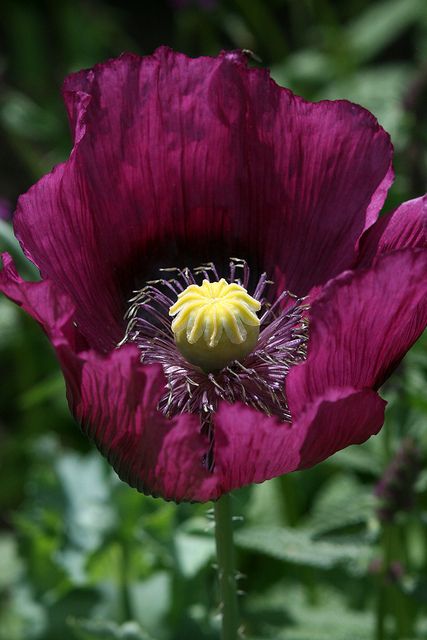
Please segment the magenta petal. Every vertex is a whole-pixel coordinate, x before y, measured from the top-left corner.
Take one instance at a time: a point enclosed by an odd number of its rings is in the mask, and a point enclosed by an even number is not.
[[[44,178],[20,199],[15,219],[15,230],[26,252],[44,275],[69,295],[75,306],[79,328],[93,347],[106,352],[122,338],[122,317],[130,291],[146,276],[154,277],[158,266],[184,265],[190,260],[213,260],[235,255],[248,258],[251,266],[268,272],[295,293],[303,294],[316,284],[322,283],[352,264],[359,236],[375,221],[391,178],[391,146],[387,135],[369,112],[347,101],[308,103],[276,85],[265,71],[246,68],[242,54],[224,54],[216,58],[191,59],[162,47],[151,57],[128,55],[68,77],[63,90],[75,133],[75,145],[69,160]]]
[[[295,416],[329,387],[377,388],[381,385],[425,328],[427,321],[427,251],[414,249],[399,251],[377,258],[371,269],[344,273],[326,286],[322,294],[312,306],[310,313],[308,358],[305,363],[295,366],[289,373],[286,387],[291,410]]]
[[[379,431],[384,422],[384,410],[387,403],[373,391],[366,389],[360,391],[341,389],[329,389],[325,395],[317,405],[317,411],[315,416],[307,427],[307,423],[310,419],[311,409],[310,407],[298,421],[298,425],[306,425],[306,434],[300,452],[299,469],[310,467],[349,445],[360,444]]]
[[[201,435],[198,416],[186,414],[169,421],[155,408],[160,397],[165,391],[165,380],[160,366],[142,366],[139,361],[139,353],[136,347],[129,346],[114,350],[106,357],[91,351],[81,351],[87,347],[73,324],[74,310],[68,298],[49,282],[25,282],[19,276],[9,255],[3,254],[3,268],[0,272],[0,290],[23,308],[42,325],[55,348],[62,368],[67,387],[67,396],[72,413],[82,425],[83,430],[109,460],[121,478],[147,494],[160,495],[167,499],[204,501],[219,495],[217,478],[202,467],[202,458],[208,447],[207,438]]]
[[[73,395],[70,402],[73,413],[81,421],[83,430],[107,458],[121,478],[140,491],[152,495],[158,495],[171,500],[205,501],[218,496],[217,479],[202,466],[202,458],[208,446],[207,439],[201,435],[198,416],[184,414],[170,420],[164,417],[156,408],[158,400],[165,391],[165,380],[160,365],[142,366],[139,361],[139,353],[135,347],[128,346],[112,352],[107,358],[93,352],[87,355],[81,373],[77,393]]]
[[[74,153],[68,163],[57,166],[51,173],[45,176],[24,195],[20,197],[14,219],[15,232],[28,258],[38,266],[44,279],[53,281],[57,288],[67,294],[76,308],[76,319],[80,330],[95,348],[107,350],[115,345],[122,337],[122,319],[124,311],[124,299],[107,259],[104,263],[96,245],[102,245],[106,237],[102,233],[103,221],[92,218],[83,192],[75,175],[78,171]]]
[[[215,419],[216,429],[216,458],[217,462],[215,473],[219,476],[218,480],[221,492],[225,492],[249,483],[258,482],[317,463],[348,445],[362,442],[379,430],[383,423],[385,402],[372,390],[358,391],[354,389],[329,389],[303,412],[291,426],[268,417],[243,405],[222,405]]]
[[[371,227],[364,234],[361,239],[359,254],[356,263],[358,268],[370,266],[375,256],[406,248],[427,248],[427,195],[404,203],[391,213],[383,216]]]
[[[85,350],[73,321],[74,310],[68,299],[50,282],[26,283],[19,277],[8,256],[3,256],[4,267],[0,274],[0,289],[41,323],[55,346],[65,377],[70,408],[88,436],[108,459],[122,479],[143,492],[173,500],[205,501],[218,498],[222,493],[252,482],[261,482],[272,477],[314,464],[347,445],[361,442],[378,431],[383,421],[384,402],[370,389],[328,388],[294,416],[294,424],[281,423],[241,404],[221,403],[215,418],[215,468],[212,474],[202,466],[202,459],[208,448],[207,438],[200,433],[198,415],[183,414],[168,421],[155,407],[165,390],[165,379],[160,365],[142,366],[137,348],[129,345],[112,351],[108,356]],[[304,365],[293,370],[303,370]]]
[[[10,255],[5,253],[0,256],[3,267],[0,271],[0,291],[20,306],[40,324],[48,335],[54,346],[58,347],[67,342],[75,348],[84,345],[84,341],[77,331],[73,323],[74,317],[74,308],[68,297],[56,288],[52,283],[47,281],[35,282],[26,282],[19,275]]]

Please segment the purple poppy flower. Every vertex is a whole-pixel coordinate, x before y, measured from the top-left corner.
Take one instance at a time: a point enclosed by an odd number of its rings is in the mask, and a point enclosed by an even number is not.
[[[363,442],[383,425],[385,403],[376,392],[423,330],[427,319],[427,255],[424,231],[425,201],[420,197],[377,219],[393,177],[391,140],[368,111],[346,101],[310,103],[277,86],[264,70],[247,68],[245,56],[239,52],[192,59],[162,47],[146,58],[128,54],[67,77],[63,92],[75,138],[70,160],[58,166],[20,198],[14,221],[17,236],[27,256],[40,270],[42,282],[23,282],[8,256],[3,255],[0,289],[41,323],[56,350],[66,381],[70,409],[122,479],[143,492],[168,499],[207,501],[235,488],[316,464],[347,445]],[[186,346],[209,335],[211,345],[225,339],[232,346],[259,330],[259,338],[251,352],[216,368],[191,365],[171,330],[171,313],[179,324],[187,317]],[[213,299],[230,318],[220,339],[216,315],[199,298],[212,294],[211,280],[224,297],[232,286],[232,301]],[[190,304],[177,295],[190,290]]]

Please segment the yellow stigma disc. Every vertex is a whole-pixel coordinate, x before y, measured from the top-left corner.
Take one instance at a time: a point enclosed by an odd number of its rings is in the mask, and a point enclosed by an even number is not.
[[[243,287],[235,283],[228,284],[224,278],[217,282],[211,282],[204,280],[201,286],[191,285],[179,294],[177,302],[169,309],[169,316],[175,316],[171,326],[177,347],[182,354],[189,362],[198,366],[206,372],[218,371],[234,360],[242,360],[253,350],[258,339],[260,321],[255,312],[260,311],[261,304],[249,295]]]

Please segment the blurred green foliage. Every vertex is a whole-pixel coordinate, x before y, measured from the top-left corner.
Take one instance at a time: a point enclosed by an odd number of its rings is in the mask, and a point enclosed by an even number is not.
[[[208,505],[175,505],[143,497],[120,482],[102,458],[88,446],[68,414],[63,382],[50,347],[38,327],[4,298],[0,302],[0,366],[3,383],[0,388],[0,640],[83,640],[106,639],[151,640],[214,639],[219,630],[211,513]],[[164,43],[192,55],[215,54],[222,48],[249,48],[271,67],[273,78],[309,99],[347,98],[367,106],[391,134],[395,145],[397,178],[386,208],[426,192],[427,160],[427,6],[425,0],[217,0],[149,0],[142,2],[2,0],[0,28],[0,196],[11,201],[70,152],[70,139],[59,90],[65,74],[128,50],[145,54]],[[380,521],[374,487],[404,439],[410,436],[424,461],[427,453],[426,339],[420,340],[383,391],[389,402],[386,428],[363,446],[349,448],[315,468],[235,492],[236,538],[239,558],[242,617],[248,640],[362,640],[368,638],[420,639],[427,637],[427,469],[421,473],[413,490],[414,506],[386,523]],[[0,249],[12,252],[26,278],[37,276],[22,256],[8,222],[0,221]]]

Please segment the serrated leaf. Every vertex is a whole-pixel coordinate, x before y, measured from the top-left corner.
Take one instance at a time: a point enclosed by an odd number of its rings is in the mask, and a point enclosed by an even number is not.
[[[363,445],[357,445],[348,447],[336,453],[329,459],[330,463],[335,464],[345,471],[350,470],[377,476],[381,468],[381,462],[372,448],[368,446],[370,442]]]
[[[376,501],[371,488],[363,486],[350,476],[335,475],[320,489],[314,506],[304,524],[313,534],[317,535],[352,525],[366,522],[372,514]]]
[[[303,589],[299,587],[293,588],[288,583],[277,585],[261,596],[251,597],[250,608],[250,614],[254,619],[254,624],[260,637],[265,637],[266,633],[265,619],[276,621],[275,628],[270,627],[268,636],[275,640],[365,640],[372,636],[373,624],[373,618],[370,612],[353,610],[349,608],[344,595],[327,585],[322,585],[316,597],[316,605],[310,604]],[[283,621],[281,625],[276,625],[279,620]]]
[[[324,569],[329,569],[339,564],[353,563],[367,556],[369,549],[368,545],[322,541],[314,540],[309,532],[299,529],[260,526],[247,528],[237,532],[235,536],[236,544],[241,547],[262,553],[287,562]]]

